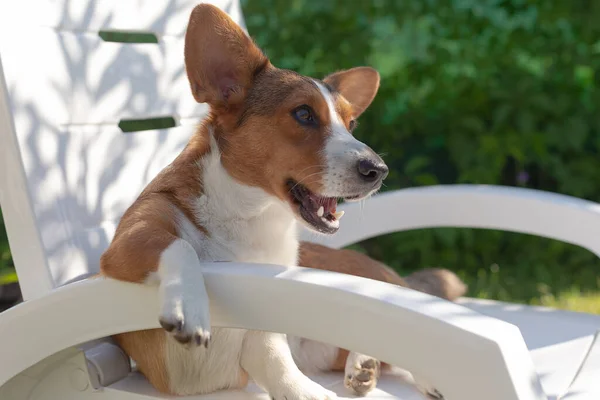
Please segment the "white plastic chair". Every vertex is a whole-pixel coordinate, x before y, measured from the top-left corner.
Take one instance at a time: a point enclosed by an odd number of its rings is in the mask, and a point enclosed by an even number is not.
[[[129,359],[106,337],[116,333],[158,327],[156,308],[146,306],[158,301],[153,288],[85,276],[97,271],[99,256],[109,243],[119,217],[150,179],[174,158],[207,108],[192,101],[183,66],[183,38],[189,13],[198,0],[142,1],[102,0],[21,0],[0,2],[0,201],[25,302],[0,314],[0,399],[91,399],[134,400],[163,398],[138,373],[130,373]],[[600,345],[592,345],[600,317],[589,315],[469,299],[456,304],[384,283],[322,271],[262,265],[206,264],[206,280],[214,325],[278,331],[327,342],[373,356],[425,378],[450,400],[553,400],[570,389],[564,400],[600,399],[600,385],[595,378],[600,372]],[[527,190],[479,186],[452,186],[402,190],[375,196],[361,212],[355,205],[343,205],[347,212],[339,234],[322,240],[337,248],[373,236],[399,230],[439,226],[492,228],[540,235],[580,245],[600,255],[600,212],[597,204],[564,196]],[[369,398],[423,398],[400,378],[384,377]],[[172,115],[178,126],[170,129],[125,133],[118,126],[124,119],[144,119]],[[151,32],[159,43],[133,44],[106,42],[97,35],[99,31]],[[268,398],[251,384],[248,390],[193,397],[199,399]],[[324,374],[313,378],[346,397],[341,374]],[[214,1],[243,26],[243,18],[238,0]]]

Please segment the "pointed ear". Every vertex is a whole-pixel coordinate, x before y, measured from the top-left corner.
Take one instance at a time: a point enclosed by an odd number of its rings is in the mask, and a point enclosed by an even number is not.
[[[201,4],[194,8],[191,14],[185,38],[185,65],[193,96],[199,104],[205,102],[215,106],[226,106],[238,104],[244,99],[257,71],[266,67],[269,62],[267,58],[248,35],[225,13],[213,5]]]
[[[350,102],[353,108],[355,118],[362,114],[371,103],[378,91],[380,79],[379,73],[374,69],[370,67],[357,67],[351,69],[337,72],[325,77],[324,82],[328,84],[344,96],[344,98]]]

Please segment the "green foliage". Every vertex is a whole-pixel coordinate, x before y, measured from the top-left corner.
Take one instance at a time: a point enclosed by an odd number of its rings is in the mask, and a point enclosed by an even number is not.
[[[243,4],[248,30],[276,66],[320,78],[335,70],[368,64],[378,69],[382,75],[381,89],[371,108],[361,118],[357,135],[385,155],[392,172],[386,183],[388,189],[424,185],[458,183],[478,183],[523,186],[572,195],[596,201],[600,200],[599,136],[600,120],[595,106],[600,103],[599,79],[600,55],[600,3],[592,1],[476,0],[345,1],[341,0],[245,0]],[[509,233],[461,229],[434,229],[397,233],[361,243],[364,250],[403,272],[429,265],[441,265],[455,270],[470,283],[471,295],[537,303],[563,292],[598,290],[597,257],[584,250],[550,240]]]
[[[333,0],[242,0],[248,30],[277,66],[317,77],[358,65],[373,65],[382,75],[381,89],[371,108],[362,117],[356,134],[385,156],[391,170],[386,189],[425,185],[457,183],[481,183],[531,187],[600,201],[599,135],[600,121],[595,105],[600,104],[600,23],[600,2],[589,0],[381,0],[359,1]],[[502,232],[461,229],[432,229],[398,233],[363,242],[356,247],[406,273],[425,266],[443,266],[454,270],[469,283],[472,296],[599,311],[599,295],[581,293],[599,291],[599,261],[590,252],[550,240]],[[4,280],[14,277],[5,232],[0,228],[0,273]]]
[[[7,235],[3,223],[2,214],[0,210],[0,285],[6,283],[10,280],[11,281],[15,280],[14,269],[10,252]]]

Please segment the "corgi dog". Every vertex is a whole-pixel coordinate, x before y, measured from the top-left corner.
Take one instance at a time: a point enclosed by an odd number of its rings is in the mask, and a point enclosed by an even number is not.
[[[210,111],[177,158],[154,178],[122,216],[112,241],[100,260],[101,276],[158,287],[159,301],[158,319],[162,328],[118,334],[115,339],[157,390],[172,395],[204,394],[223,389],[244,388],[250,378],[276,400],[324,400],[336,398],[334,394],[308,378],[293,360],[304,360],[302,353],[293,355],[286,335],[278,333],[211,327],[208,298],[203,278],[202,261],[256,262],[293,266],[299,262],[298,223],[324,235],[337,232],[342,214],[336,210],[337,198],[349,201],[365,199],[379,190],[388,173],[388,167],[372,149],[351,135],[357,119],[371,103],[379,87],[379,74],[371,67],[358,67],[334,73],[321,80],[276,68],[243,30],[223,12],[213,5],[199,4],[191,13],[185,37],[184,61],[192,95],[198,103],[208,103]],[[306,342],[295,346],[295,352],[305,352]],[[323,355],[316,354],[314,364],[322,365]],[[335,349],[331,369],[342,352]]]

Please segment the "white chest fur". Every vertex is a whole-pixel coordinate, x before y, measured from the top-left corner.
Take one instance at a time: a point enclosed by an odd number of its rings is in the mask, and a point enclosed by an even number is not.
[[[208,231],[208,236],[199,231],[186,219],[180,220],[180,235],[195,248],[201,261],[232,261],[266,263],[272,263],[290,266],[296,264],[298,251],[297,228],[295,220],[288,205],[259,188],[244,185],[234,180],[222,166],[218,151],[214,150],[202,160],[203,178],[203,194],[198,198],[194,206],[197,222]]]
[[[233,179],[222,166],[218,152],[214,150],[201,161],[203,176],[203,193],[193,206],[196,222],[204,228],[208,234],[203,233],[181,213],[178,222],[180,237],[194,248],[200,261],[230,261],[268,263],[290,266],[297,263],[298,244],[296,222],[287,205],[258,188],[243,185]],[[205,393],[220,389],[238,387],[244,383],[244,373],[239,366],[245,330],[213,328],[211,344],[208,349],[200,348],[186,349],[171,338],[167,339],[166,356],[167,370],[170,380],[171,390],[179,394],[194,394]]]

